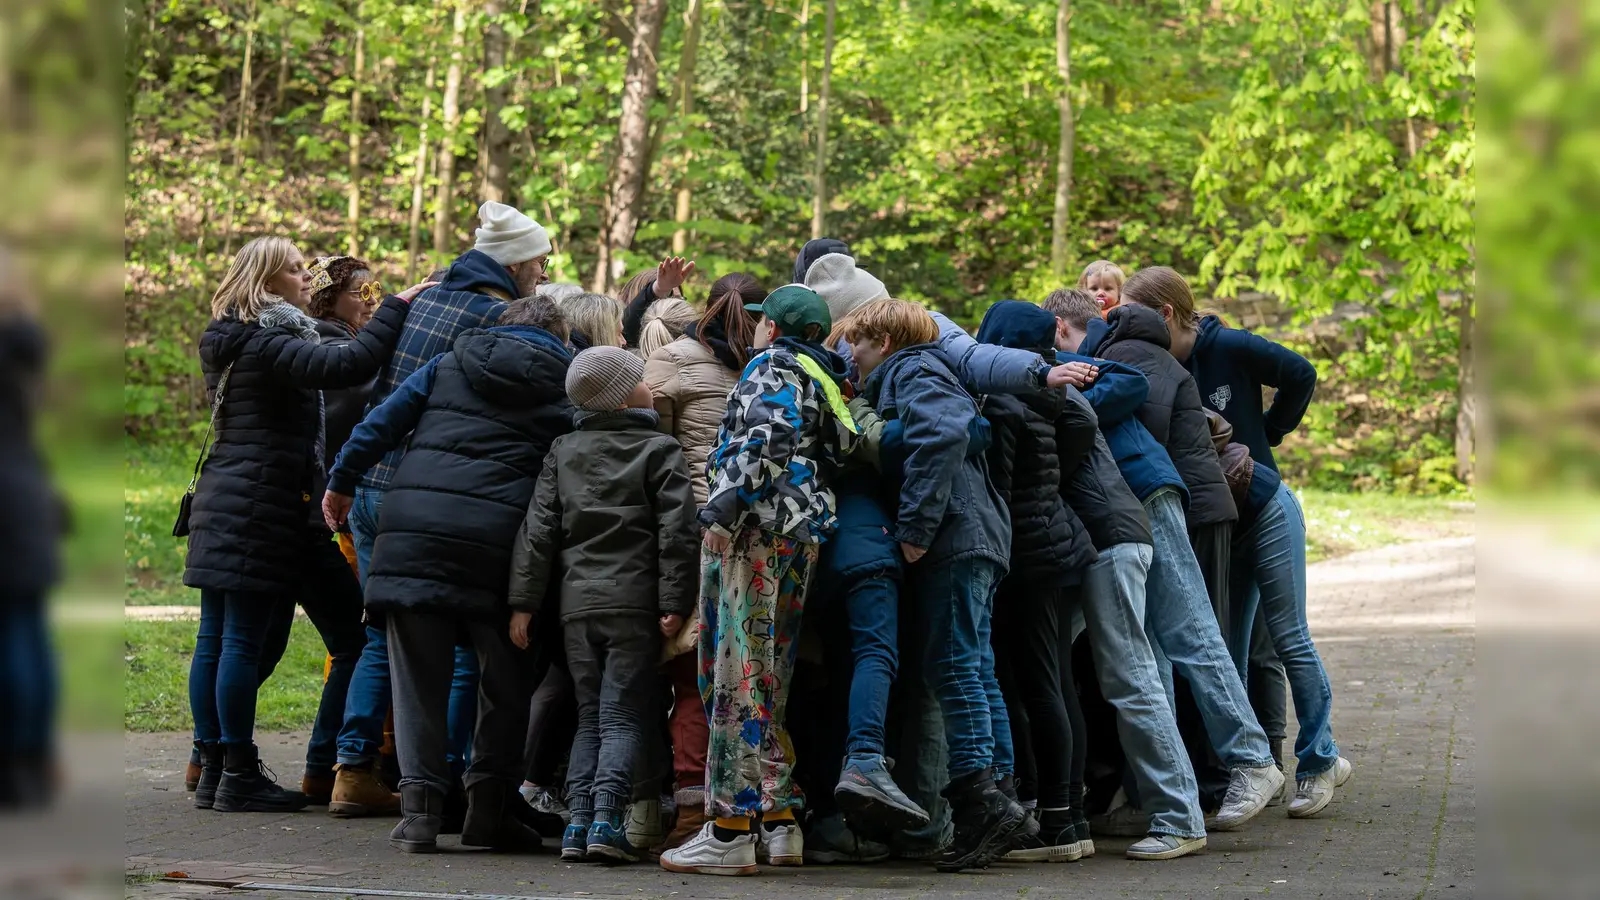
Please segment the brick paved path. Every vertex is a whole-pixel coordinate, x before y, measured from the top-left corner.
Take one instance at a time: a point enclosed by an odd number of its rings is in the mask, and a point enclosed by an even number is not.
[[[125,849],[129,897],[219,892],[219,886],[144,881],[148,875],[177,871],[216,882],[320,885],[342,888],[336,896],[359,896],[362,889],[576,898],[730,898],[779,892],[795,900],[852,896],[888,898],[988,896],[1037,897],[1321,897],[1472,897],[1475,861],[1475,748],[1472,725],[1475,654],[1473,538],[1450,538],[1358,554],[1312,566],[1310,618],[1334,688],[1336,736],[1356,775],[1322,817],[1294,821],[1271,809],[1239,833],[1212,835],[1207,853],[1166,863],[1132,863],[1117,855],[1127,841],[1097,840],[1102,853],[1092,860],[1066,865],[1000,865],[980,874],[941,876],[914,864],[765,871],[758,880],[672,876],[651,863],[611,870],[561,863],[550,856],[502,857],[465,851],[406,857],[387,847],[388,821],[340,821],[312,811],[289,815],[227,815],[194,811],[180,781],[187,751],[185,735],[128,735],[125,744]],[[287,782],[296,777],[306,734],[263,736],[263,754]],[[315,896],[255,889],[263,897]]]

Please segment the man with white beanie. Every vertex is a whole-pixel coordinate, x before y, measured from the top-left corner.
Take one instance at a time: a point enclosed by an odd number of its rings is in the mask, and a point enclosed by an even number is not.
[[[546,230],[527,215],[505,204],[489,201],[481,205],[475,246],[454,260],[438,283],[414,298],[395,352],[374,385],[367,409],[369,415],[402,383],[431,360],[452,349],[458,336],[471,329],[494,327],[510,302],[534,294],[547,279],[546,269],[552,245]],[[368,641],[354,673],[339,743],[339,766],[359,769],[372,763],[383,740],[381,724],[387,716],[389,699],[389,647],[382,622],[367,628]],[[404,442],[364,475],[346,509],[354,541],[360,575],[365,584],[377,535],[380,506],[405,450]],[[458,655],[458,663],[476,678],[476,662],[470,653]]]

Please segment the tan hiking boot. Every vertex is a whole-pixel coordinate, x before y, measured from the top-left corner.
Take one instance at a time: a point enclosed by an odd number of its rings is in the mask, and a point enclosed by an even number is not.
[[[328,806],[330,814],[343,818],[378,816],[391,816],[399,814],[401,806],[400,795],[390,792],[375,775],[371,766],[357,766],[337,765],[331,800]]]

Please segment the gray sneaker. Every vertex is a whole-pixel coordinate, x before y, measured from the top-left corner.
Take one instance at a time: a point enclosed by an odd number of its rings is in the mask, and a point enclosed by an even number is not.
[[[559,817],[566,824],[570,824],[572,819],[570,811],[548,787],[525,785],[518,789],[520,794],[529,807],[539,812]]]
[[[1196,838],[1182,838],[1171,835],[1158,835],[1152,834],[1130,846],[1125,853],[1126,857],[1133,860],[1154,861],[1173,859],[1203,850],[1207,844],[1207,838],[1203,836]]]
[[[1316,775],[1297,776],[1294,798],[1289,804],[1288,815],[1293,818],[1309,818],[1323,811],[1331,802],[1334,797],[1340,766],[1336,765]]]
[[[1272,764],[1256,768],[1240,768],[1233,770],[1230,784],[1222,804],[1214,820],[1208,823],[1209,828],[1220,831],[1227,831],[1239,828],[1259,814],[1266,806],[1272,795],[1282,788],[1285,776]]]

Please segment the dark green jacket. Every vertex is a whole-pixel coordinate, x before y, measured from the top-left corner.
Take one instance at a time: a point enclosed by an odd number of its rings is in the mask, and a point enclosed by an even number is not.
[[[699,530],[695,521],[695,504],[685,458],[677,441],[656,431],[658,419],[653,410],[628,410],[578,413],[576,431],[557,438],[550,450],[512,554],[509,601],[513,610],[540,613],[550,590],[558,592],[562,621],[595,615],[686,616],[693,610],[699,587]]]

